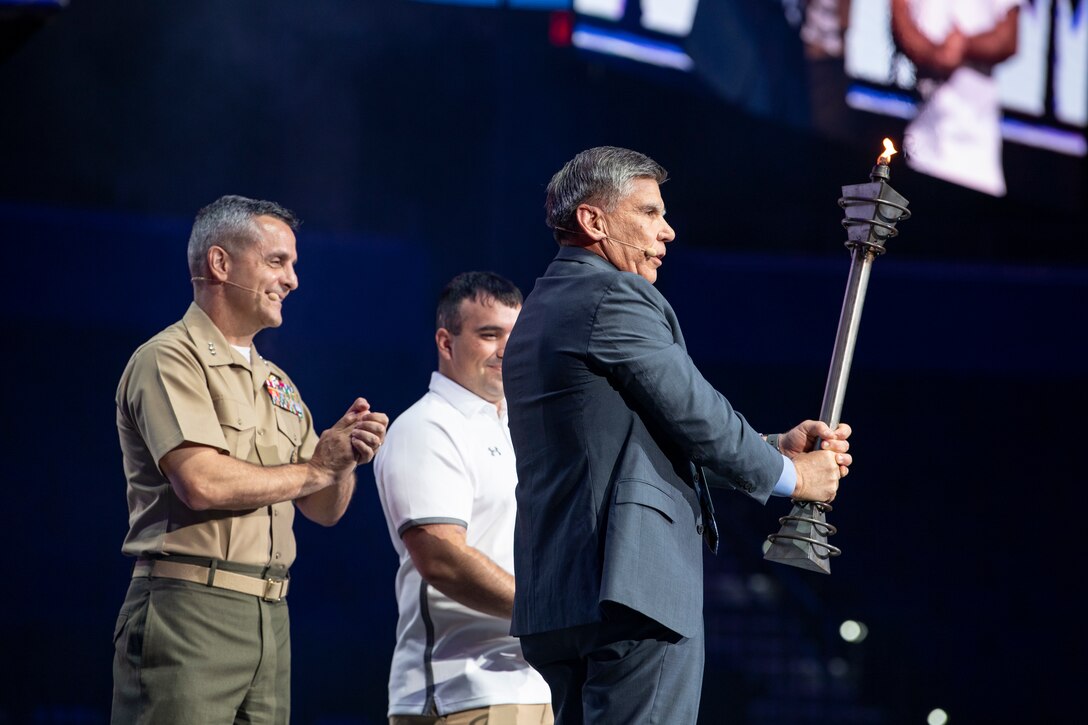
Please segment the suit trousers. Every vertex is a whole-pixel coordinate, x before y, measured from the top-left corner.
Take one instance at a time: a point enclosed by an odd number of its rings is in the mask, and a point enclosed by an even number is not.
[[[638,612],[619,605],[606,603],[602,622],[524,636],[520,638],[525,659],[540,672],[551,688],[556,725],[648,724],[693,725],[697,720],[704,665],[704,640],[702,626],[696,635],[686,638]]]
[[[290,643],[287,601],[266,602],[254,596],[172,579],[138,577],[132,580],[115,629],[114,687],[111,723],[129,725],[230,725],[241,722],[264,725],[287,725],[290,720]]]

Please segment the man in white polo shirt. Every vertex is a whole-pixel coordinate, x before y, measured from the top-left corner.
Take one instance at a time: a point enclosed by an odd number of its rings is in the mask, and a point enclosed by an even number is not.
[[[396,419],[374,464],[378,491],[400,565],[396,579],[399,618],[389,684],[390,725],[536,724],[553,722],[549,689],[542,677],[525,662],[518,639],[509,635],[514,589],[513,562],[516,468],[507,422],[501,367],[506,341],[520,311],[523,295],[510,281],[488,272],[467,272],[451,280],[439,298],[435,338],[439,361],[427,394]]]

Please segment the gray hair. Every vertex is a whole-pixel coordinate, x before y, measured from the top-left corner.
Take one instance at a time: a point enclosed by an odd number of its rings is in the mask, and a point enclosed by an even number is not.
[[[199,210],[195,218],[188,244],[187,256],[190,274],[196,277],[206,274],[207,252],[213,246],[220,246],[231,254],[237,254],[255,240],[258,231],[253,218],[260,216],[271,216],[285,223],[293,230],[297,230],[301,222],[292,212],[274,202],[250,199],[242,196],[226,195]]]
[[[548,185],[545,206],[547,226],[554,230],[555,238],[559,239],[564,230],[574,231],[576,227],[576,210],[580,204],[590,202],[612,212],[619,200],[631,192],[632,181],[639,178],[653,178],[659,185],[667,180],[667,172],[661,165],[642,153],[619,147],[603,146],[582,151],[564,165],[552,178]]]

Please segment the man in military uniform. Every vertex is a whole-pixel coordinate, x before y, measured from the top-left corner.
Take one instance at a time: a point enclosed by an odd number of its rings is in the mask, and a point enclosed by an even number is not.
[[[121,550],[138,560],[115,630],[113,723],[288,723],[290,715],[290,635],[286,597],[295,548],[292,526],[295,507],[311,520],[331,527],[344,514],[355,488],[355,466],[369,462],[383,441],[389,418],[358,397],[341,419],[318,437],[310,414],[288,374],[258,355],[252,343],[257,331],[282,324],[282,302],[298,285],[294,215],[277,204],[228,195],[199,211],[187,247],[195,299],[182,319],[138,348],[125,368],[117,392],[117,421],[126,478],[130,528]]]

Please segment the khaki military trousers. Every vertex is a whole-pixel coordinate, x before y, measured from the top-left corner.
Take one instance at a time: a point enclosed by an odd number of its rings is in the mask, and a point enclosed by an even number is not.
[[[287,601],[269,602],[254,596],[172,579],[139,577],[133,578],[115,628],[114,687],[111,723],[129,725],[230,725],[241,722],[265,725],[287,725],[290,720],[290,640]]]

